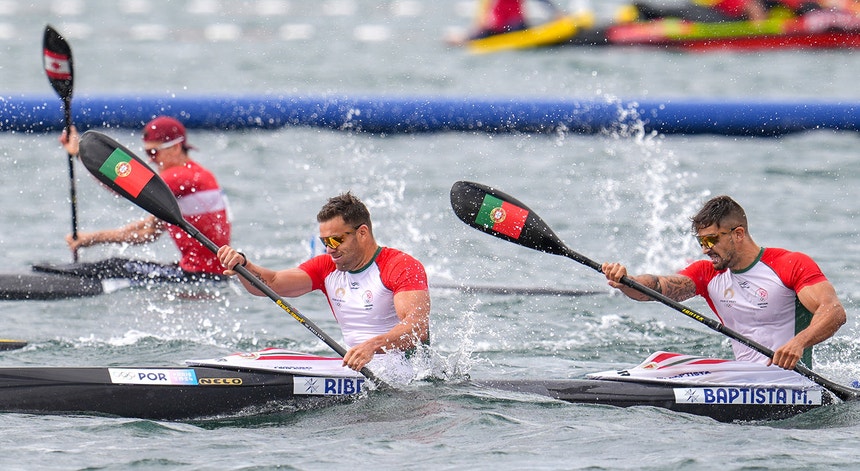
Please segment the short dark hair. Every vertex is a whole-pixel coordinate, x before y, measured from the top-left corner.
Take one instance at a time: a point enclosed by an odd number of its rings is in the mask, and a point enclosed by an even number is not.
[[[355,228],[365,225],[372,231],[372,225],[369,211],[362,201],[361,201],[349,191],[330,198],[317,215],[317,222],[322,223],[333,219],[338,216],[342,217],[345,223]]]
[[[729,196],[721,195],[708,200],[697,214],[691,218],[692,224],[692,231],[695,233],[702,229],[716,224],[720,228],[725,227],[732,228],[740,226],[748,231],[746,214],[741,206]]]

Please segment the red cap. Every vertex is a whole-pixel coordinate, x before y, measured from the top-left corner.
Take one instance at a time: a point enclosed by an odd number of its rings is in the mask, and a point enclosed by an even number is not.
[[[176,140],[180,138],[186,138],[186,130],[182,123],[172,117],[164,116],[158,116],[144,126],[142,139],[146,142],[153,141],[164,142],[168,142]],[[194,148],[188,144],[187,139],[184,142],[186,148]]]

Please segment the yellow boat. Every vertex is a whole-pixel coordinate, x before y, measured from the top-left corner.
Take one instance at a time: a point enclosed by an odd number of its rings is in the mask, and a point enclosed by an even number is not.
[[[469,40],[466,45],[471,53],[482,54],[508,50],[523,49],[547,46],[563,43],[577,34],[580,27],[590,27],[589,16],[578,15],[576,16],[564,16],[548,22],[523,30],[499,34],[479,39]]]

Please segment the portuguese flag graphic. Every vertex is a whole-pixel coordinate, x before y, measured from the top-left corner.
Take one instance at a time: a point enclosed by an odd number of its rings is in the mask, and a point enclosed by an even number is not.
[[[481,207],[476,217],[475,222],[486,226],[495,231],[515,239],[518,239],[524,227],[529,211],[495,197],[486,193]]]
[[[132,196],[136,198],[149,181],[153,178],[154,174],[150,168],[133,158],[117,147],[109,156],[99,169],[99,171]]]

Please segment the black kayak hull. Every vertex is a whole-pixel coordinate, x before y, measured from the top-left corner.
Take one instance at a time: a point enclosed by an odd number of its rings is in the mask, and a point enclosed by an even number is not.
[[[0,300],[52,300],[93,296],[105,293],[105,288],[101,280],[89,278],[48,273],[8,273],[0,274]]]
[[[43,263],[33,265],[30,273],[0,273],[0,300],[52,300],[87,297],[110,293],[136,286],[180,286],[188,288],[216,286],[226,282],[227,278],[218,275],[206,274],[188,274],[171,265],[120,258],[111,258],[95,262],[82,262],[62,264]]]
[[[767,386],[753,387],[689,385],[648,382],[620,381],[594,379],[545,380],[533,380],[482,381],[477,383],[481,387],[518,393],[539,395],[572,403],[603,405],[619,407],[648,406],[666,409],[678,412],[710,417],[721,422],[778,420],[788,418],[839,402],[828,391],[820,391],[820,399],[817,392],[809,390]]]
[[[274,372],[239,370],[205,367],[144,367],[121,368],[89,367],[31,367],[13,368],[0,368],[0,411],[9,412],[67,415],[73,414],[102,415],[159,420],[177,420],[216,417],[257,415],[271,412],[319,407],[349,400],[361,392],[364,382],[363,378],[336,378],[310,377]]]
[[[182,420],[256,415],[321,407],[352,400],[363,392],[365,380],[360,377],[305,376],[286,372],[200,366],[187,367],[10,367],[0,368],[0,412],[102,415],[159,420]],[[648,406],[708,417],[722,422],[775,420],[787,418],[838,402],[825,390],[814,400],[812,391],[768,387],[748,388],[691,385],[693,386],[591,379],[566,380],[488,380],[471,383],[478,388],[542,396],[572,403],[604,405],[617,407]],[[745,388],[749,401],[737,400]],[[712,390],[711,401],[700,391],[704,389]],[[699,391],[699,401],[692,401],[694,389]]]

